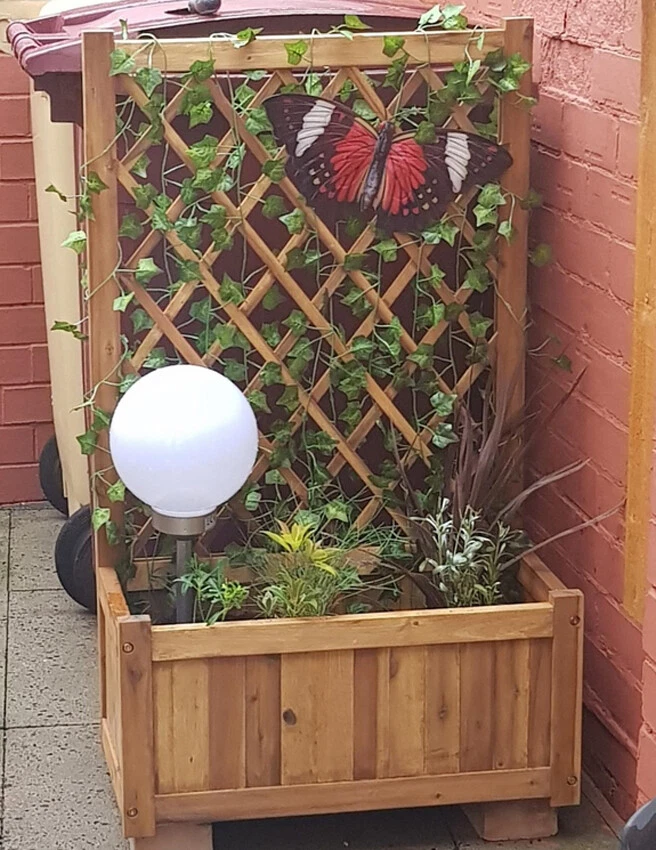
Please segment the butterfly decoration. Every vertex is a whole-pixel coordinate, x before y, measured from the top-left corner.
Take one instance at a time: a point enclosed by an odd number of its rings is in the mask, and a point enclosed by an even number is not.
[[[384,231],[417,232],[440,219],[453,199],[473,186],[497,178],[512,164],[512,158],[505,148],[478,135],[458,130],[437,129],[434,142],[419,144],[412,133],[398,133],[392,121],[381,122],[377,131],[343,104],[305,94],[278,94],[266,99],[263,104],[277,144],[286,148],[288,156],[287,173],[311,206],[319,209],[327,204],[359,204],[360,210],[375,210],[378,228]]]

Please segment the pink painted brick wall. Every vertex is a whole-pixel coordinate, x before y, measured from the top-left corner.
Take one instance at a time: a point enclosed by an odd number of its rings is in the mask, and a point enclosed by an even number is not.
[[[38,480],[37,462],[42,445],[52,432],[48,362],[41,281],[28,94],[28,79],[11,56],[0,54],[0,504],[43,499]]]
[[[565,347],[575,374],[587,366],[586,376],[550,428],[541,435],[530,463],[534,471],[546,471],[585,456],[591,460],[586,469],[546,490],[529,504],[529,523],[534,535],[546,536],[587,519],[622,501],[626,476],[629,373],[635,227],[635,207],[639,92],[640,0],[475,0],[473,17],[483,23],[511,14],[530,15],[536,20],[534,80],[539,84],[539,103],[535,110],[532,159],[532,184],[544,196],[544,207],[532,217],[532,239],[552,244],[555,263],[530,274],[532,341],[535,345],[555,335]],[[648,735],[652,752],[656,754],[656,741],[642,724],[643,649],[640,628],[623,613],[623,518],[620,514],[543,550],[544,559],[567,584],[584,590],[586,603],[584,761],[589,773],[623,816],[633,812],[637,795],[636,774],[641,739]],[[529,368],[529,389],[549,381],[541,396],[545,404],[555,400],[571,382],[571,376],[547,368],[547,358],[535,358]],[[656,723],[656,661],[649,671]],[[656,795],[656,766],[650,770]]]

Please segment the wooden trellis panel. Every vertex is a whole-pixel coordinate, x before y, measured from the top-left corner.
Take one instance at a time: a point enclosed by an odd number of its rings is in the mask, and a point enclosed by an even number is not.
[[[333,480],[349,468],[366,496],[356,521],[360,526],[371,521],[380,510],[384,490],[371,481],[375,473],[365,447],[382,418],[399,437],[402,461],[410,475],[415,465],[430,465],[430,440],[441,417],[435,412],[418,423],[411,417],[401,387],[366,370],[361,420],[347,431],[328,404],[332,373],[325,367],[310,385],[292,372],[289,356],[297,341],[291,328],[273,345],[264,337],[258,311],[275,286],[319,338],[331,358],[344,364],[352,360],[351,345],[356,338],[367,339],[396,322],[418,276],[429,277],[437,246],[419,242],[399,232],[392,235],[400,261],[384,287],[377,292],[363,270],[344,268],[345,256],[367,252],[377,238],[370,227],[349,241],[306,205],[287,176],[274,185],[260,169],[245,192],[215,188],[209,200],[227,210],[226,230],[260,266],[240,301],[222,296],[223,252],[211,243],[195,251],[175,230],[187,207],[181,191],[163,212],[171,225],[149,230],[119,261],[117,254],[118,196],[135,199],[143,183],[133,170],[154,147],[153,138],[144,131],[120,151],[113,123],[116,97],[129,96],[135,110],[148,113],[149,98],[131,75],[109,76],[110,52],[117,46],[133,59],[135,68],[159,68],[170,82],[160,119],[164,145],[181,173],[193,177],[198,171],[179,126],[186,88],[175,82],[197,61],[213,60],[215,75],[204,82],[216,115],[226,126],[210,168],[223,168],[240,143],[248,160],[261,166],[273,158],[260,137],[247,128],[247,112],[236,108],[228,95],[243,73],[266,69],[248,109],[252,110],[281,88],[299,82],[298,69],[290,67],[285,46],[290,36],[259,37],[244,49],[216,40],[125,41],[115,46],[110,34],[85,33],[84,40],[85,132],[88,169],[97,173],[108,188],[92,199],[95,219],[88,223],[91,386],[103,383],[98,405],[110,413],[118,396],[116,374],[121,328],[112,304],[115,297],[128,292],[147,317],[148,331],[138,338],[121,365],[123,373],[141,373],[162,345],[182,362],[212,367],[225,351],[217,338],[201,351],[185,331],[191,306],[209,295],[212,312],[244,338],[258,364],[248,372],[243,388],[249,393],[263,389],[262,367],[269,363],[279,367],[282,383],[297,393],[299,406],[287,417],[293,435],[310,424],[335,442],[325,469]],[[475,60],[494,48],[531,60],[531,22],[525,19],[507,19],[502,28],[480,32],[403,33],[408,60],[403,87],[387,103],[368,82],[361,69],[386,69],[394,61],[383,53],[383,34],[365,33],[348,40],[339,35],[313,36],[310,58],[324,97],[335,97],[345,84],[380,118],[391,116],[420,92],[438,92],[444,85],[443,70],[466,57]],[[494,283],[494,326],[486,341],[487,359],[466,364],[459,374],[435,374],[436,387],[443,392],[463,397],[492,362],[498,386],[509,385],[521,371],[524,355],[524,323],[526,288],[527,212],[517,204],[511,205],[515,237],[486,263]],[[515,92],[499,101],[499,135],[515,162],[502,178],[502,187],[522,199],[528,192],[529,113]],[[195,266],[198,273],[161,297],[136,281],[135,270],[156,251]],[[347,284],[360,290],[369,312],[344,335],[330,321],[329,305],[340,287]],[[304,214],[302,231],[281,237],[260,215],[261,204],[274,193]],[[331,267],[310,289],[302,274],[287,268],[289,253],[304,246],[311,235],[322,256],[329,256]],[[410,358],[421,347],[436,346],[450,327],[446,319],[414,334],[402,323],[399,339],[408,377],[419,368]],[[473,293],[459,282],[442,280],[432,295],[446,307],[465,306]],[[300,507],[308,503],[308,484],[293,463],[278,470]],[[463,244],[472,245],[476,231],[464,214],[474,192],[452,204],[449,213],[460,222]],[[263,429],[253,481],[262,481],[270,467],[274,441]],[[451,129],[475,130],[468,105],[458,105],[444,124]],[[476,345],[466,310],[456,317],[463,335]],[[513,391],[510,413],[518,411],[524,402],[521,379]],[[117,508],[96,485],[96,505],[109,507],[117,520]],[[92,473],[106,469],[107,455],[92,455]],[[151,198],[144,209],[149,218],[157,210]],[[490,86],[483,74],[477,84],[482,93]],[[525,76],[520,95],[529,94],[529,75]],[[101,562],[110,557],[108,549],[99,549]],[[386,506],[390,516],[399,519],[394,506]]]

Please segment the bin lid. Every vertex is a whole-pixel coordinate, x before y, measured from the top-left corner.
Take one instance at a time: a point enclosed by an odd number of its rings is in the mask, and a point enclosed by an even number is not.
[[[113,0],[75,8],[30,20],[13,22],[7,27],[7,38],[22,68],[34,79],[50,74],[79,74],[81,70],[81,36],[85,30],[110,30],[120,35],[126,28],[131,39],[146,33],[157,33],[161,36],[176,37],[206,36],[214,32],[235,32],[252,21],[260,22],[263,17],[281,20],[294,19],[280,32],[296,32],[304,29],[299,17],[308,19],[308,26],[315,26],[316,17],[341,17],[344,13],[360,15],[378,30],[382,22],[394,19],[416,20],[428,6],[418,0],[349,0],[348,5],[335,0],[288,0],[283,4],[265,0],[224,0],[219,10],[210,17],[189,12],[186,0]]]

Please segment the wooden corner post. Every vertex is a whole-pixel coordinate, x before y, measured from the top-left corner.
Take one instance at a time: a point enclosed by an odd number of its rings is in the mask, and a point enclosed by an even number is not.
[[[501,179],[502,188],[515,196],[516,200],[505,205],[502,214],[511,220],[514,234],[510,242],[501,238],[499,248],[499,272],[496,295],[495,316],[496,342],[496,390],[512,389],[506,414],[510,419],[521,412],[524,405],[525,383],[525,336],[527,301],[528,211],[521,207],[519,200],[527,197],[529,189],[530,127],[530,112],[522,98],[530,96],[532,91],[531,74],[529,70],[522,78],[519,91],[506,94],[502,100],[500,111],[500,141],[507,146],[514,162]],[[505,22],[504,55],[519,54],[527,63],[532,63],[533,23],[532,18],[507,18]]]
[[[97,387],[93,406],[109,416],[117,403],[120,352],[120,312],[113,310],[113,303],[120,291],[115,275],[119,263],[117,186],[115,140],[115,87],[110,72],[114,38],[110,32],[84,32],[82,38],[84,136],[84,177],[94,172],[106,188],[91,195],[93,217],[86,221],[87,238],[89,367],[90,388]],[[122,521],[122,503],[110,501],[96,474],[102,468],[104,480],[111,484],[116,480],[108,455],[109,438],[108,430],[104,429],[98,434],[97,449],[90,457],[91,492],[92,508],[101,507],[110,509],[112,520],[120,525]],[[94,533],[95,565],[106,566],[113,565],[117,557],[116,547],[110,547],[103,527]]]

